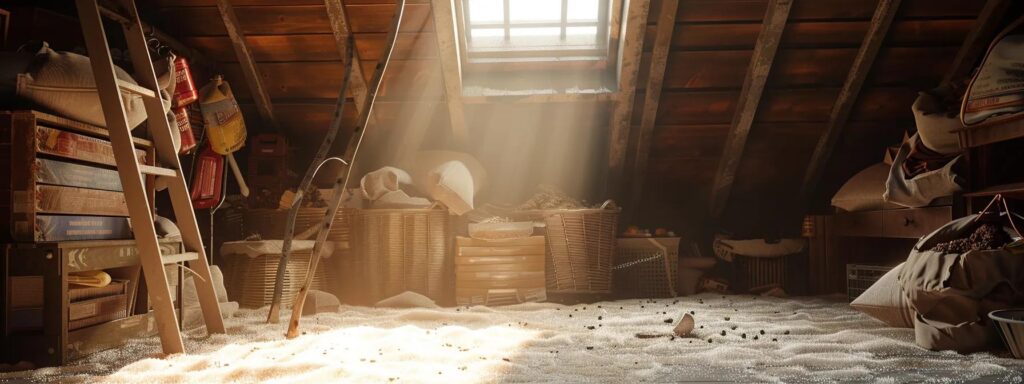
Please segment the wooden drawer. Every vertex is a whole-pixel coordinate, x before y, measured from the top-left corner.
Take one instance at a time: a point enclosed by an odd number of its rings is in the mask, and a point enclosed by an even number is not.
[[[866,212],[856,212],[844,213],[836,215],[834,225],[837,236],[858,237],[883,237],[884,235],[882,211],[868,211]]]
[[[952,214],[952,207],[946,206],[941,207],[933,207],[913,209],[903,209],[882,211],[883,226],[885,237],[898,238],[918,238],[927,235],[953,219]]]

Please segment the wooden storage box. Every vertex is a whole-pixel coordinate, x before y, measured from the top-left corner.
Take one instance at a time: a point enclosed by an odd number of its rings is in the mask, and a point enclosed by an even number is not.
[[[436,208],[432,209],[369,209],[357,211],[353,224],[356,246],[356,256],[364,265],[364,273],[361,282],[367,292],[370,303],[407,291],[412,291],[426,296],[443,305],[453,303],[454,281],[450,278],[453,266],[451,252],[453,239],[448,210]]]
[[[148,306],[144,285],[138,284],[142,280],[137,247],[134,240],[114,240],[110,241],[76,241],[34,244],[8,244],[5,249],[4,259],[0,266],[2,296],[5,300],[0,315],[0,334],[5,340],[1,343],[9,360],[19,361],[24,360],[40,366],[62,365],[91,353],[120,346],[127,338],[152,336],[156,330],[155,320],[146,310]],[[69,273],[104,269],[116,279],[127,281],[124,292],[125,317],[110,321],[95,318],[91,320],[99,323],[87,326],[80,322],[72,324],[71,315],[72,298],[96,298],[97,291],[69,289],[68,277]],[[42,328],[29,331],[14,330],[11,324],[11,315],[18,315],[7,300],[15,283],[20,291],[42,289],[41,307],[36,310],[42,315]],[[182,253],[180,241],[160,240],[161,251],[170,254]],[[111,319],[120,316],[106,312]],[[26,281],[31,285],[27,288],[23,286]]]
[[[113,169],[114,161],[111,144],[106,140],[107,132],[101,128],[34,111],[0,112],[0,166],[10,170],[9,175],[0,178],[0,227],[5,237],[18,241],[50,241],[116,239],[129,238],[126,219],[127,211],[117,172]],[[136,139],[136,155],[143,164],[152,164],[151,156],[146,156],[151,144],[146,140]],[[85,220],[86,215],[101,217],[95,220]],[[75,219],[66,219],[59,215],[76,215]]]
[[[460,237],[456,238],[455,275],[455,296],[457,305],[503,305],[546,300],[545,273],[545,239],[542,235],[518,239],[488,240]]]
[[[242,308],[258,308],[271,304],[281,252],[281,240],[268,241],[250,241],[228,242],[223,245],[221,251],[225,287],[231,301],[237,301]],[[292,242],[292,251],[287,261],[283,286],[282,305],[290,305],[305,279],[312,253],[313,241]],[[334,280],[332,271],[328,268],[323,268],[325,264],[323,258],[316,271],[311,289],[324,290],[328,281]],[[333,250],[332,243],[327,243],[324,249],[324,256],[329,258]]]
[[[617,243],[614,276],[614,286],[617,297],[628,298],[663,298],[676,296],[678,283],[679,247],[680,237],[667,238],[619,238]]]

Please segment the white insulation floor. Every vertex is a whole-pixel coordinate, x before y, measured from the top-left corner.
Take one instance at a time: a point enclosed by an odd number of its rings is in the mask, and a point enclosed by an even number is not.
[[[912,330],[889,328],[849,308],[844,302],[821,299],[785,299],[745,296],[700,295],[672,300],[630,300],[582,305],[530,304],[499,308],[395,309],[344,307],[338,312],[303,318],[304,335],[294,340],[284,340],[284,324],[264,325],[266,310],[243,310],[228,322],[229,335],[202,336],[200,332],[187,338],[188,354],[160,358],[157,339],[137,340],[124,348],[95,355],[69,367],[0,374],[0,381],[121,382],[158,383],[271,382],[296,383],[355,382],[424,382],[447,383],[472,382],[865,382],[1024,382],[1024,361],[982,353],[969,355],[922,350],[914,344]],[[693,311],[697,326],[691,338],[672,338],[667,335],[684,312]],[[639,338],[635,335],[665,332],[665,337]]]

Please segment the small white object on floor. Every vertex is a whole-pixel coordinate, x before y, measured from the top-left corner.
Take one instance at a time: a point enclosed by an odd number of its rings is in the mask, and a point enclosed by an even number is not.
[[[303,315],[313,315],[319,313],[331,313],[338,312],[341,304],[339,299],[332,294],[318,290],[309,290],[303,308]]]
[[[674,334],[679,337],[686,337],[690,335],[693,330],[695,326],[695,322],[693,317],[689,313],[685,313],[682,318],[673,330]]]
[[[378,308],[440,308],[433,300],[423,295],[411,291],[407,291],[400,294],[382,300],[373,305]]]

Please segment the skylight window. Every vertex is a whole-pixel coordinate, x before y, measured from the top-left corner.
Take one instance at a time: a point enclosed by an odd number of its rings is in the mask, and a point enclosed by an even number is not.
[[[569,56],[574,57],[600,56],[604,54],[608,43],[608,0],[462,0],[465,19],[466,33],[465,37],[470,58],[493,57],[557,58]]]

